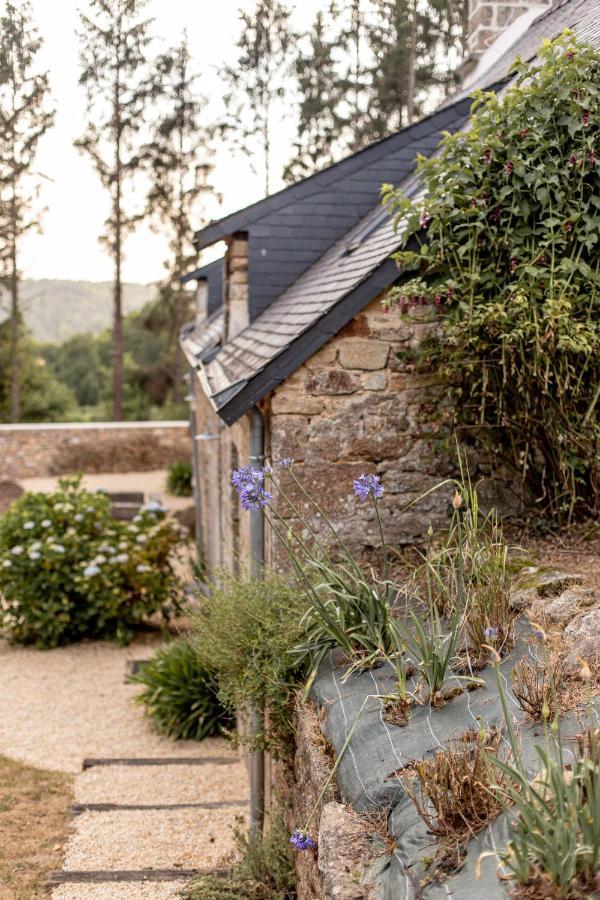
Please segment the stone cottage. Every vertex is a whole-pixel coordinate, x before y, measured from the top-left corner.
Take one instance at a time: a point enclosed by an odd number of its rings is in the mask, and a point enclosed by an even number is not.
[[[352,479],[364,472],[380,473],[386,489],[382,513],[389,540],[399,545],[422,537],[430,521],[447,516],[439,497],[407,510],[405,506],[440,480],[450,463],[435,450],[432,396],[431,378],[415,374],[410,357],[435,323],[435,310],[385,311],[380,301],[401,276],[390,256],[402,243],[377,198],[383,181],[403,185],[406,194],[416,197],[420,186],[412,174],[416,155],[434,153],[442,132],[463,128],[474,88],[498,90],[505,86],[514,57],[533,58],[543,39],[557,37],[567,25],[584,37],[593,28],[598,4],[592,0],[555,4],[494,0],[470,0],[469,58],[463,67],[463,87],[432,115],[249,207],[208,225],[195,235],[198,250],[224,241],[225,257],[184,277],[197,283],[197,319],[182,334],[182,346],[190,364],[194,417],[194,454],[203,558],[209,572],[216,568],[272,559],[276,551],[271,534],[265,534],[260,514],[243,514],[231,483],[232,471],[246,463],[293,456],[299,477],[317,495],[347,539],[357,549],[377,544],[376,528],[368,504],[358,504],[352,494]]]

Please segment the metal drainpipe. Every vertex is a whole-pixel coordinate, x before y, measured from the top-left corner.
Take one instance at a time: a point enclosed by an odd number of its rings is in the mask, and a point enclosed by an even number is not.
[[[202,535],[201,504],[199,470],[196,438],[197,434],[197,428],[195,402],[195,371],[190,365],[189,370],[189,403],[190,409],[189,413],[190,431],[192,442],[192,467],[194,486],[195,528],[195,537],[197,561],[201,564],[203,561],[202,557],[203,553]]]
[[[263,750],[254,750],[250,756],[250,833],[259,837],[262,833],[264,818],[265,794],[265,759]],[[263,510],[251,510],[250,515],[250,573],[252,577],[262,577],[265,562],[264,515]],[[264,452],[265,434],[264,419],[258,408],[253,408],[249,414],[250,429],[249,436],[249,464],[260,468],[264,463]],[[254,705],[250,715],[250,731],[255,735],[262,731],[264,723],[264,709]]]

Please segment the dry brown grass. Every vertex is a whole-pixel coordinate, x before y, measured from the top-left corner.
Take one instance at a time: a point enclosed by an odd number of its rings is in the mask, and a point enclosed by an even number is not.
[[[564,665],[559,658],[535,660],[525,658],[518,661],[511,674],[512,691],[519,706],[528,717],[535,721],[552,721],[560,710],[560,694],[564,683],[565,673]]]
[[[499,756],[501,733],[493,729],[488,731],[469,730],[431,758],[415,762],[411,768],[401,773],[407,793],[430,832],[442,839],[436,859],[437,865],[443,869],[454,869],[460,861],[466,842],[500,813],[504,807],[502,790],[498,788],[503,782],[503,777],[488,755]]]
[[[50,872],[61,868],[63,844],[67,834],[69,819],[69,806],[72,801],[72,779],[66,775],[30,767],[0,756],[0,900],[34,900],[47,896],[45,884]]]

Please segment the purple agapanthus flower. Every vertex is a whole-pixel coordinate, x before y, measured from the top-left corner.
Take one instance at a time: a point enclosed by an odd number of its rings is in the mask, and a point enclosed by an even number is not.
[[[272,493],[266,490],[261,482],[254,484],[249,484],[240,490],[240,498],[243,510],[258,510],[268,506],[273,497]]]
[[[357,497],[363,501],[367,500],[370,496],[374,499],[380,499],[384,493],[384,488],[380,481],[380,477],[375,474],[362,474],[358,479],[354,480],[354,492]]]
[[[294,459],[289,457],[285,457],[280,460],[278,464],[280,469],[287,471],[291,469],[294,463]]]
[[[250,465],[246,465],[235,470],[232,476],[232,483],[239,493],[247,487],[264,483],[265,471],[261,468],[256,468]]]
[[[304,831],[297,829],[295,829],[290,838],[290,842],[296,850],[308,850],[316,848],[316,842]]]

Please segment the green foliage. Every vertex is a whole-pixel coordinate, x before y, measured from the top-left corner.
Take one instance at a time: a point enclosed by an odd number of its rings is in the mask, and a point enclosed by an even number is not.
[[[224,711],[217,697],[217,685],[213,674],[207,670],[200,660],[196,649],[188,638],[182,638],[159,650],[149,662],[144,664],[139,672],[131,677],[132,682],[143,685],[143,689],[136,698],[153,722],[157,730],[175,739],[201,740],[219,731],[221,724],[229,725],[231,721]]]
[[[496,677],[502,703],[512,756],[508,761],[492,757],[502,776],[502,793],[510,810],[509,840],[506,848],[496,854],[520,885],[536,886],[540,896],[566,897],[597,896],[600,866],[600,730],[589,727],[575,739],[575,753],[565,753],[558,718],[554,720],[547,734],[546,746],[535,745],[541,770],[533,781],[524,764],[514,726],[510,715],[504,684],[496,665]]]
[[[182,900],[257,900],[294,900],[296,896],[293,857],[288,835],[281,814],[274,816],[271,826],[264,837],[246,836],[238,830],[235,835],[238,860],[234,866],[232,873],[226,879],[208,875],[192,881],[182,892]]]
[[[600,358],[597,351],[600,340],[600,167],[596,158],[600,135],[600,54],[564,35],[553,43],[545,43],[532,70],[519,62],[514,84],[502,94],[477,94],[468,129],[444,138],[439,155],[418,161],[426,198],[412,203],[385,185],[383,195],[412,244],[396,257],[406,273],[415,273],[391,298],[405,308],[427,301],[441,308],[442,336],[423,352],[446,385],[440,415],[467,428],[470,434],[510,455],[543,510],[556,521],[568,521],[576,511],[593,514],[599,509],[600,447]]]
[[[188,462],[178,462],[170,465],[167,474],[167,479],[166,486],[169,493],[176,496],[190,496],[192,493],[192,465]]]
[[[130,523],[113,520],[110,516],[109,500],[104,494],[87,492],[80,487],[80,478],[62,479],[59,489],[50,493],[26,493],[16,500],[0,520],[0,593],[3,599],[1,622],[9,637],[18,643],[32,643],[41,648],[54,647],[87,637],[109,637],[125,642],[132,637],[132,628],[158,610],[166,617],[180,609],[176,596],[177,580],[172,567],[172,553],[181,540],[178,532],[157,511],[143,511]]]
[[[21,336],[19,343],[20,395],[20,420],[26,422],[53,422],[69,420],[76,408],[75,398],[67,386],[62,383],[45,364],[44,359],[35,346],[26,336]],[[4,322],[0,324],[0,422],[10,422],[10,344],[9,323]]]
[[[204,598],[202,612],[194,620],[193,641],[203,665],[215,673],[220,701],[233,713],[236,709],[247,709],[250,704],[268,708],[269,731],[258,738],[262,744],[277,749],[288,740],[292,732],[292,702],[301,673],[297,660],[290,652],[301,634],[300,620],[307,604],[298,588],[272,572],[266,572],[264,578],[239,578],[225,572],[220,574],[208,597]]]

